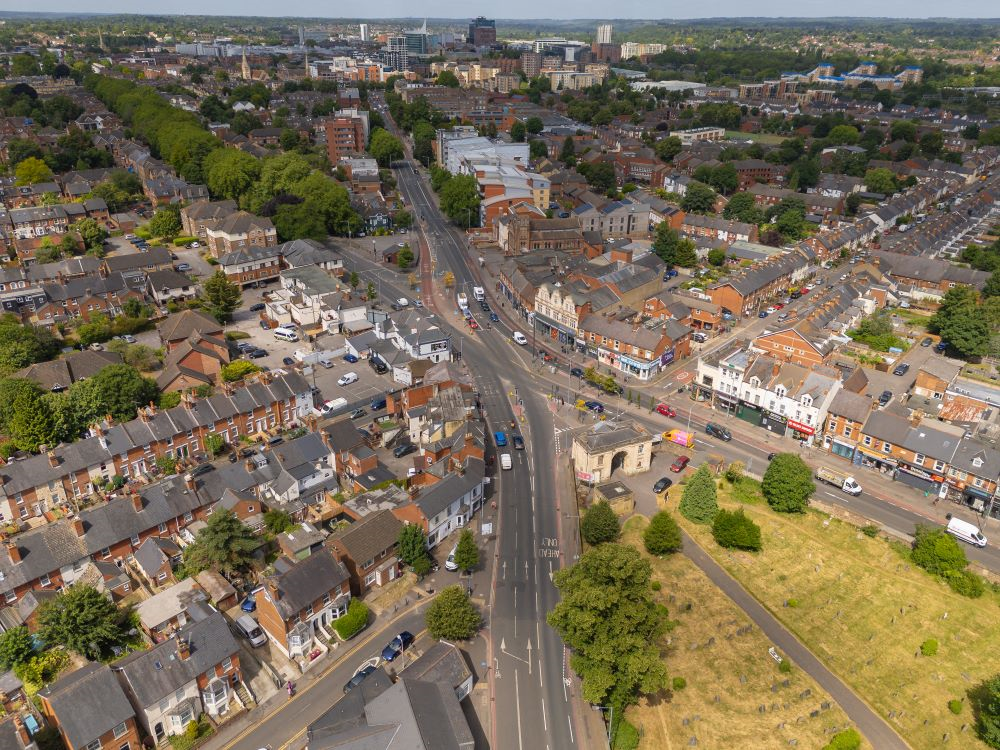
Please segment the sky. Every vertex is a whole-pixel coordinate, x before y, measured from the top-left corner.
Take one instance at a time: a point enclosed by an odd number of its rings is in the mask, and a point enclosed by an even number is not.
[[[634,0],[619,0],[611,5],[605,0],[507,0],[502,5],[502,18],[544,18],[605,18],[611,9],[616,18],[662,18],[677,19],[713,17],[827,17],[834,13],[840,17],[924,18],[928,17],[979,18],[1000,15],[1000,8],[990,0],[953,0],[943,3],[938,0],[839,0],[834,4],[821,0],[756,0],[752,4],[742,0],[716,0],[711,4]],[[330,17],[347,12],[357,12],[360,6],[311,0],[219,0],[66,0],[40,0],[32,9],[44,12],[97,12],[101,13],[293,16]],[[381,0],[371,19],[418,16],[421,11],[432,17],[464,19],[473,16],[501,17],[496,3],[491,0],[431,0],[422,3],[411,0]],[[28,10],[16,0],[0,0],[0,11],[9,1],[8,10]]]

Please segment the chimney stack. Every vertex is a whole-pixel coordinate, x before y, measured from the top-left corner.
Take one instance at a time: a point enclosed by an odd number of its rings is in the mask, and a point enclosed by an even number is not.
[[[137,492],[133,492],[130,497],[133,507],[136,512],[141,512],[143,509],[143,499],[141,495]]]
[[[332,447],[329,434],[325,431],[321,431],[320,435],[322,443],[326,449],[332,452]]]
[[[192,474],[188,473],[184,477],[185,484],[188,490],[193,492],[196,490],[196,486],[195,479]]]
[[[190,656],[190,644],[186,638],[178,637],[177,640],[177,649],[179,658],[183,661],[187,660]]]
[[[244,461],[246,472],[250,472],[254,471],[255,467],[254,462],[249,458]]]
[[[22,560],[21,553],[19,548],[14,540],[10,540],[6,542],[6,546],[11,563],[16,564]]]
[[[75,533],[78,537],[82,537],[85,532],[83,519],[77,518],[72,521],[73,529]]]
[[[47,451],[47,455],[50,466],[54,468],[59,466],[60,462],[54,451]]]

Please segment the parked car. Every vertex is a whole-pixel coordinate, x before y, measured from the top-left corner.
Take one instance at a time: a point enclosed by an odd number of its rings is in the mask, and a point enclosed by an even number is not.
[[[668,489],[672,484],[672,480],[667,477],[661,477],[653,486],[653,490],[654,494],[659,494],[663,492]]]
[[[670,470],[675,473],[680,473],[686,468],[690,461],[690,457],[683,455],[676,458],[670,467]]]
[[[921,342],[920,346],[923,347],[929,347],[933,342],[933,340],[929,337],[925,337]]]
[[[399,458],[405,457],[416,450],[416,445],[408,442],[397,446],[393,451],[394,457]]]
[[[773,306],[767,308],[766,312],[768,315],[772,314],[776,312],[778,308],[777,308]]]
[[[393,638],[384,648],[381,653],[381,658],[385,661],[392,661],[414,642],[414,635],[408,631],[402,631]]]
[[[879,405],[883,407],[889,403],[893,396],[892,392],[888,390],[884,390],[880,395],[878,401]]]
[[[243,612],[251,613],[255,611],[257,606],[256,604],[255,597],[250,593],[241,603],[240,607]]]
[[[250,312],[259,312],[265,310],[265,303],[255,303],[248,308]]]
[[[758,317],[762,319],[768,317],[768,312],[766,311],[761,311],[758,316]]]
[[[674,409],[668,405],[664,403],[659,403],[656,408],[656,412],[662,415],[669,417],[676,417],[676,413]]]
[[[448,555],[445,561],[445,566],[446,570],[454,572],[458,570],[458,567],[455,561],[455,557],[457,550],[457,543],[451,550]],[[508,453],[503,455],[509,455]]]
[[[358,381],[359,378],[356,372],[352,372],[346,373],[338,379],[337,384],[340,386],[345,386],[353,383]]]
[[[943,353],[949,346],[948,342],[941,340],[935,347],[935,351],[939,353]]]
[[[902,363],[894,368],[893,375],[898,376],[905,375],[910,368],[910,365],[906,363]]]
[[[711,436],[727,442],[731,440],[732,436],[728,429],[717,423],[710,422],[706,424],[706,433]]]
[[[267,643],[267,637],[257,622],[250,615],[246,614],[237,618],[234,623],[235,628],[239,635],[247,640],[253,648],[259,647]]]
[[[253,359],[257,359],[262,358],[268,355],[267,351],[263,349],[259,348],[252,350],[247,354],[248,358]]]
[[[129,334],[125,334],[117,337],[117,338],[129,344],[134,344],[138,341],[135,337]]]
[[[192,270],[190,264],[181,262],[176,265],[175,270],[179,272],[184,272]]]
[[[286,366],[292,366],[297,362],[291,357],[286,357],[288,356],[282,358],[282,364]]]
[[[242,353],[252,351],[257,348],[256,345],[248,341],[241,341],[236,344],[236,349]]]
[[[577,367],[572,367],[569,372],[570,376],[580,378],[582,378],[584,374],[584,369]]]
[[[343,359],[347,362],[353,364],[359,361],[358,357],[349,353],[344,355]]]
[[[355,687],[359,685],[372,673],[376,670],[376,665],[366,662],[344,686],[343,691],[345,694],[349,692]]]
[[[604,410],[604,406],[601,402],[597,401],[587,401],[585,404],[586,408],[593,412],[598,413],[602,413]]]
[[[361,418],[367,416],[367,411],[363,408],[358,408],[351,412],[350,419],[353,420]]]

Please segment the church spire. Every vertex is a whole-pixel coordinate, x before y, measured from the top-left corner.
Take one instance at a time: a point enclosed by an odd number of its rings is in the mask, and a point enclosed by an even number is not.
[[[244,44],[242,51],[242,55],[241,72],[243,80],[250,80],[252,77],[250,68],[247,57],[246,51],[246,47]]]

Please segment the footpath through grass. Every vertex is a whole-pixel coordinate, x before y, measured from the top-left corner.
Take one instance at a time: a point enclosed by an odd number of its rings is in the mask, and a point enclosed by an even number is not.
[[[798,748],[822,749],[837,728],[842,729],[850,725],[845,713],[798,667],[783,675],[767,652],[770,642],[739,609],[681,553],[662,558],[648,557],[653,565],[653,578],[662,588],[654,596],[667,607],[676,626],[665,636],[665,658],[670,678],[681,677],[687,685],[626,710],[626,719],[643,732],[639,747],[658,750],[687,748],[693,736],[701,748],[750,748],[767,750],[789,747],[789,740],[796,739]],[[648,522],[638,515],[625,524],[622,541],[637,547],[645,555],[641,534]]]
[[[974,722],[966,694],[968,690],[997,672],[1000,631],[997,627],[1000,599],[991,589],[980,599],[964,598],[908,561],[908,548],[899,543],[865,536],[854,526],[812,510],[798,517],[775,514],[763,503],[738,503],[724,481],[719,494],[720,508],[740,507],[762,527],[763,551],[757,554],[725,551],[714,543],[709,529],[676,517],[687,531],[831,669],[891,723],[914,748],[940,748],[945,741],[954,747],[986,749],[973,733]],[[932,638],[940,644],[934,656],[921,656],[921,644]],[[958,716],[949,710],[949,700],[964,701]]]

